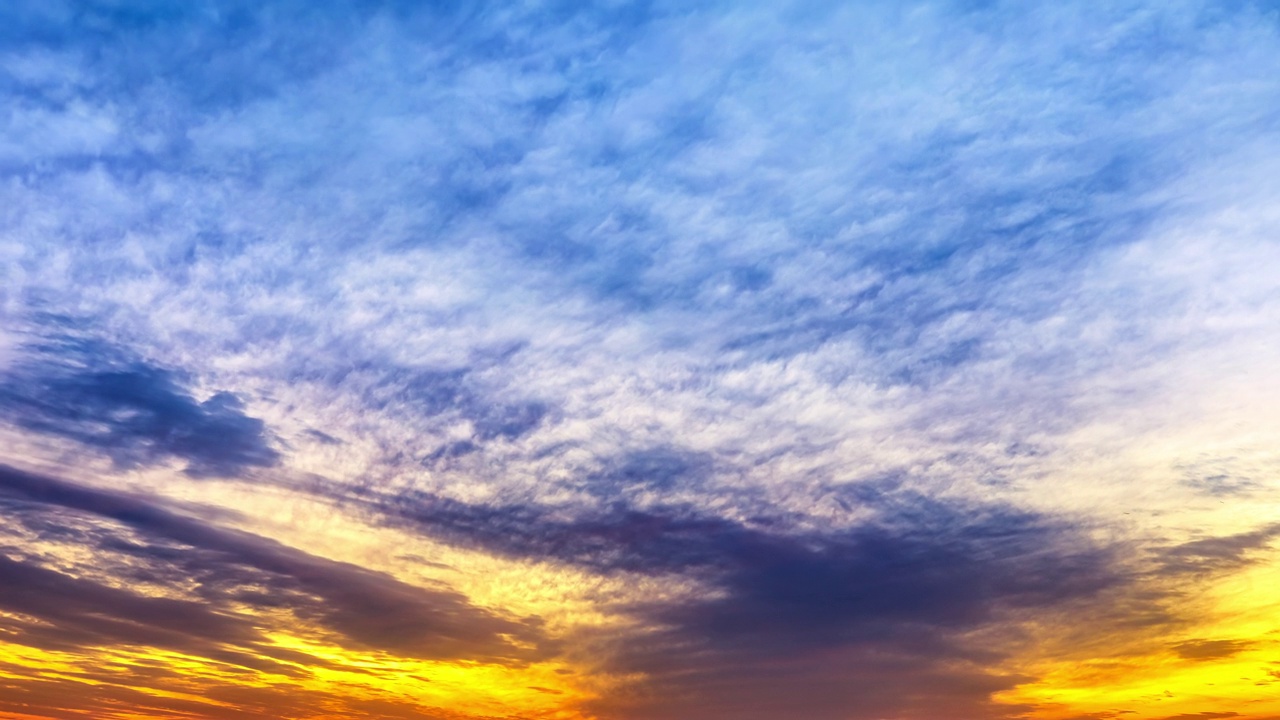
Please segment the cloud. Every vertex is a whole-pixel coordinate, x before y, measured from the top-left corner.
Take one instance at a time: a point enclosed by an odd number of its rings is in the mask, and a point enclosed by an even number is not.
[[[536,401],[510,402],[482,392],[473,376],[489,361],[477,363],[478,367],[467,367],[444,370],[404,369],[400,372],[385,366],[378,368],[383,380],[370,393],[370,401],[382,398],[383,408],[434,417],[443,416],[447,419],[459,419],[471,422],[475,438],[482,442],[500,439],[515,440],[536,430],[548,411],[546,405]],[[514,349],[502,354],[509,355],[519,350]]]
[[[216,659],[250,653],[267,656],[265,664],[275,667],[253,615],[234,610],[239,607],[288,610],[297,620],[324,628],[353,648],[390,651],[407,657],[521,663],[547,654],[536,619],[507,618],[476,607],[455,591],[410,586],[381,573],[325,559],[243,532],[221,529],[164,509],[141,498],[88,488],[0,467],[0,492],[12,510],[14,501],[26,506],[23,524],[38,533],[64,534],[63,541],[117,558],[107,577],[156,584],[168,591],[193,582],[192,596],[185,599],[150,598],[44,567],[39,561],[6,559],[0,570],[10,580],[0,592],[0,606],[41,620],[22,628],[19,637],[42,648],[124,644],[174,648]],[[86,517],[95,524],[92,532],[74,531],[76,517]]]
[[[198,401],[182,383],[178,374],[131,357],[116,347],[81,337],[56,337],[35,346],[34,356],[18,368],[12,369],[0,384],[0,393],[8,420],[32,431],[69,438],[104,452],[122,467],[159,463],[174,457],[188,462],[185,473],[191,477],[234,476],[249,468],[275,466],[281,454],[271,447],[264,421],[244,414],[244,405],[235,394],[223,391]]]
[[[141,597],[129,592],[77,580],[54,571],[28,565],[4,558],[0,560],[0,574],[7,588],[2,601],[6,610],[38,618],[57,629],[49,631],[38,625],[23,633],[23,638],[37,646],[56,650],[80,646],[124,644],[142,645],[182,651],[211,652],[219,642],[240,646],[257,638],[251,623],[245,620],[236,621],[221,615],[200,603]]]
[[[1253,647],[1255,643],[1251,641],[1233,640],[1223,640],[1193,639],[1176,644],[1172,648],[1181,658],[1195,660],[1211,660],[1229,657]]]
[[[624,608],[650,630],[622,641],[615,668],[648,676],[643,697],[606,702],[608,712],[633,717],[775,717],[788,710],[816,718],[847,717],[850,712],[888,715],[949,709],[958,717],[995,717],[988,696],[1017,682],[993,671],[1003,652],[965,640],[966,635],[1015,618],[1020,612],[1045,613],[1111,598],[1131,581],[1114,551],[1094,545],[1065,524],[1008,507],[932,501],[911,493],[862,491],[858,498],[875,518],[843,530],[800,529],[785,517],[733,521],[689,507],[629,508],[619,503],[604,511],[495,505],[481,506],[422,496],[358,497],[361,502],[436,539],[534,561],[556,560],[603,572],[682,580],[700,589],[691,596]],[[622,467],[646,467],[660,483],[673,465],[669,453],[623,462]]]
[[[1268,525],[1256,530],[1218,537],[1212,537],[1193,540],[1164,549],[1158,556],[1162,573],[1174,575],[1181,574],[1211,574],[1236,570],[1256,562],[1249,553],[1266,549],[1280,534],[1280,525]]]
[[[1275,100],[1258,74],[1272,48],[1253,9],[1212,13],[1193,3],[1031,13],[999,3],[976,8],[944,1],[910,12],[890,5],[591,8],[285,6],[268,13],[245,6],[184,8],[100,7],[62,16],[12,9],[34,38],[52,37],[83,82],[60,91],[113,107],[123,140],[16,191],[12,235],[49,239],[25,244],[9,292],[42,291],[62,303],[111,308],[140,351],[222,388],[265,387],[294,403],[286,414],[334,436],[365,435],[369,446],[348,446],[349,475],[412,475],[425,463],[463,496],[476,468],[494,468],[485,482],[521,493],[559,470],[539,461],[572,447],[605,458],[686,439],[704,450],[753,448],[762,458],[810,448],[811,463],[846,475],[909,453],[941,458],[959,448],[1030,441],[1026,428],[1040,428],[1042,446],[1137,393],[1160,393],[1143,371],[1189,339],[1151,338],[1144,319],[1168,306],[1129,286],[1090,296],[1116,250],[1195,210],[1158,193],[1239,143],[1232,131]],[[23,93],[54,93],[37,40],[13,51]],[[475,354],[513,344],[525,349],[477,371]],[[882,434],[851,427],[851,416],[885,421]],[[761,460],[751,485],[784,472]],[[41,143],[49,163],[80,154]],[[45,268],[74,267],[75,287]],[[784,364],[790,383],[771,383]],[[1264,116],[1248,137],[1270,129]]]
[[[187,479],[240,478],[284,492],[313,486],[339,504],[485,554],[697,589],[697,598],[622,610],[653,633],[617,662],[651,673],[654,696],[604,707],[608,712],[776,717],[908,713],[1000,714],[985,698],[1021,679],[993,674],[995,650],[970,637],[1019,614],[1057,617],[1068,604],[1128,591],[1115,555],[1140,544],[1158,565],[1148,603],[1136,592],[1115,610],[1144,627],[1171,624],[1165,586],[1248,568],[1274,538],[1269,528],[1241,533],[1239,508],[1272,492],[1277,421],[1275,247],[1280,47],[1274,13],[1262,2],[1066,2],[1033,9],[1006,2],[563,3],[231,2],[10,2],[0,9],[0,324],[0,413],[18,465],[49,468],[105,454],[116,472],[170,499],[194,492]],[[54,595],[79,589],[121,617],[76,632],[123,638],[138,607],[106,574],[170,589],[193,577],[210,608],[277,603],[357,646],[523,662],[552,647],[532,620],[501,617],[449,592],[428,594],[159,510],[118,509],[102,493],[74,508],[27,488],[25,531],[114,557],[101,575],[69,575],[52,558],[32,556],[7,570]],[[197,491],[245,505],[238,486],[204,482]],[[262,507],[240,507],[243,527],[277,521]],[[93,317],[92,331],[55,317]],[[248,690],[228,703],[266,703]],[[1112,532],[1115,548],[1083,541]]]
[[[616,459],[603,463],[603,467],[589,475],[586,481],[590,491],[608,499],[639,494],[651,494],[669,497],[679,492],[697,492],[713,472],[714,457],[707,453],[695,453],[672,445],[631,451]]]

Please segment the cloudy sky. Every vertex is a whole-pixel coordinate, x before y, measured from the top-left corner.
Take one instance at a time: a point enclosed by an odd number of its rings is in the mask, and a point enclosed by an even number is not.
[[[14,0],[0,4],[0,718],[11,720],[299,719],[492,720],[1257,720],[1280,718],[1280,5],[1270,0],[794,1]]]

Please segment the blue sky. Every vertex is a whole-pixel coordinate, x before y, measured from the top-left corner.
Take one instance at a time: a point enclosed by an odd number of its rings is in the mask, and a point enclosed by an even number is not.
[[[0,16],[0,390],[8,572],[63,598],[73,583],[120,584],[89,569],[153,566],[159,590],[214,615],[267,616],[266,605],[234,606],[230,565],[294,579],[257,585],[313,604],[277,603],[344,649],[518,667],[564,664],[563,718],[919,718],[948,706],[965,718],[1159,718],[1229,711],[1256,719],[1280,713],[1267,690],[1198,691],[1167,712],[1140,685],[1068,678],[1050,659],[1151,666],[1206,646],[1232,661],[1269,654],[1266,601],[1231,590],[1190,603],[1188,587],[1265,587],[1275,562],[1280,288],[1280,16],[1271,2],[859,2],[191,3],[9,2]],[[349,582],[406,600],[410,620],[435,601],[476,632],[410,635],[449,652],[422,652],[362,623],[381,606],[317,588]],[[498,694],[421,702],[462,718],[535,712]],[[0,717],[70,717],[78,708],[42,699],[17,716],[22,672],[0,690]],[[24,648],[64,647],[20,623],[10,632]],[[161,550],[175,541],[224,560],[179,560]],[[266,658],[266,640],[241,634],[235,651]],[[125,535],[153,549],[127,561],[115,555]],[[204,640],[164,644],[210,658]],[[547,580],[537,591],[513,581],[521,571]],[[350,581],[344,562],[384,575]],[[90,641],[63,663],[94,663]],[[1083,640],[1071,628],[1092,623],[1101,639]],[[212,686],[194,674],[183,693]],[[297,699],[296,717],[322,717]]]

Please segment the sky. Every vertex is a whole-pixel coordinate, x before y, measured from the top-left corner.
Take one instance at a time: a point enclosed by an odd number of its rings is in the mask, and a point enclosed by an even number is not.
[[[10,0],[0,5],[0,718],[7,720],[1206,720],[1280,719],[1280,7],[1272,0],[889,0],[815,1]]]

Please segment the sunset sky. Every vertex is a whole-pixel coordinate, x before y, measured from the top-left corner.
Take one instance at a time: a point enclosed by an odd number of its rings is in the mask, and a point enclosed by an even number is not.
[[[6,0],[0,3],[0,719],[19,720],[1280,720],[1280,6],[1275,0],[813,1]]]

